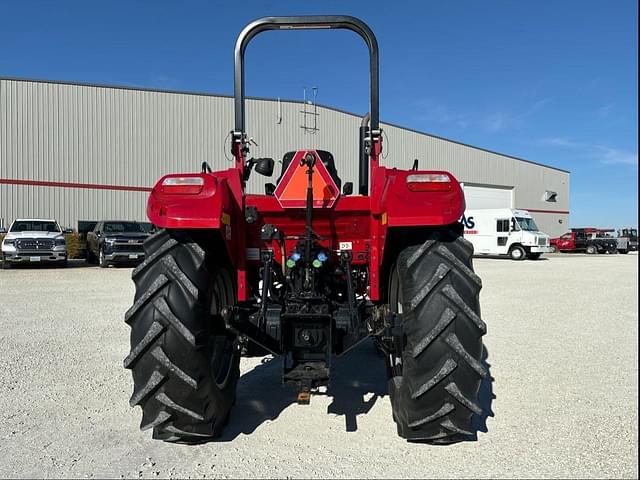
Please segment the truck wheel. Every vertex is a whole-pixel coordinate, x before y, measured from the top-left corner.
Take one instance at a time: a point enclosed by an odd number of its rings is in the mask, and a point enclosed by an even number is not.
[[[234,281],[228,264],[220,260],[220,249],[203,250],[214,243],[204,238],[197,239],[186,232],[161,230],[144,242],[145,259],[133,272],[132,277],[136,287],[134,305],[125,313],[125,320],[131,327],[131,352],[124,361],[124,367],[133,370],[134,390],[130,400],[130,406],[140,405],[142,409],[141,430],[153,429],[153,438],[170,442],[197,443],[213,438],[220,433],[234,403],[236,386],[239,376],[240,349],[236,337],[226,326],[221,314],[222,308],[235,304]]]
[[[559,250],[558,249],[555,245],[551,245],[553,246],[550,246],[550,253],[558,253]]]
[[[481,337],[486,333],[486,324],[481,320],[478,296],[481,288],[481,279],[473,272],[472,263],[473,245],[452,232],[440,236],[434,236],[422,245],[409,247],[402,250],[390,276],[389,299],[391,307],[401,313],[402,342],[395,341],[401,350],[391,353],[387,361],[390,395],[394,418],[400,436],[410,441],[428,441],[432,443],[452,443],[473,434],[471,419],[474,413],[479,415],[483,412],[477,398],[481,380],[489,375],[481,360],[483,348]]]
[[[629,250],[628,252],[628,249],[621,249],[617,251],[621,254],[628,254]]]
[[[588,245],[586,249],[586,253],[589,254],[596,254],[597,252],[597,248],[593,245]]]
[[[512,246],[509,252],[511,259],[518,261],[522,260],[526,257],[526,253],[523,247],[522,247],[518,245],[513,245],[515,246]]]
[[[105,268],[108,267],[108,263],[105,257],[103,247],[99,247],[98,261],[99,265],[101,268]]]
[[[10,262],[6,260],[6,256],[5,258],[3,254],[2,259],[2,269],[10,269],[11,267],[11,266]]]

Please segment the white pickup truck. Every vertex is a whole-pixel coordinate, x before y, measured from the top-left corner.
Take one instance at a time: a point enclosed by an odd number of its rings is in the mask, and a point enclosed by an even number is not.
[[[2,242],[1,250],[2,260],[2,267],[6,269],[15,264],[57,263],[63,266],[67,266],[67,248],[63,234],[68,232],[61,229],[58,223],[51,219],[15,219]]]

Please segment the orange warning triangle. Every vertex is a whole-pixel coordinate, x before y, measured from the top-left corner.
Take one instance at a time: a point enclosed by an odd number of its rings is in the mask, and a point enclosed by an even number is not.
[[[339,192],[337,187],[320,158],[316,151],[311,150],[309,151],[297,151],[284,174],[274,193],[279,202],[283,208],[306,208],[308,174],[307,176],[307,166],[300,164],[301,159],[308,153],[315,155],[316,159],[312,181],[313,193],[313,208],[328,208],[332,207],[336,200]]]

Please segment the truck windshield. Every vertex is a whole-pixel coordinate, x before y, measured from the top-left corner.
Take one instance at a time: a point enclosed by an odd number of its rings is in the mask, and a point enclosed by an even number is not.
[[[25,232],[30,231],[53,232],[61,232],[61,230],[57,223],[52,221],[24,220],[15,221],[11,227],[10,232]]]
[[[536,224],[532,218],[519,217],[515,217],[517,222],[520,226],[522,230],[527,231],[538,231],[538,228]]]
[[[140,223],[134,222],[106,222],[104,225],[104,233],[144,233],[145,231]]]

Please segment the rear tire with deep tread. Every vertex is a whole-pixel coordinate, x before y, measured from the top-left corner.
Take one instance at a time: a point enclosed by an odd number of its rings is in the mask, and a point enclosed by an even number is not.
[[[240,353],[237,338],[226,326],[220,311],[235,302],[234,277],[227,262],[220,259],[221,255],[210,235],[200,232],[160,230],[144,242],[145,259],[133,272],[132,277],[136,287],[134,303],[125,315],[125,320],[131,327],[131,352],[124,362],[124,367],[133,370],[134,391],[130,401],[131,406],[141,405],[143,416],[140,427],[143,431],[153,427],[153,438],[171,442],[200,443],[220,435],[235,399],[235,392],[239,374]]]
[[[392,308],[399,304],[402,308],[401,325],[403,333],[402,352],[393,354],[390,359],[396,366],[387,365],[390,373],[389,387],[393,413],[400,436],[410,441],[427,441],[431,443],[451,443],[475,434],[471,422],[473,414],[482,415],[478,397],[480,382],[490,374],[482,360],[483,345],[481,338],[486,332],[486,324],[480,319],[479,295],[481,280],[472,270],[473,245],[452,231],[434,233],[424,244],[405,248],[400,254],[390,276],[389,299]]]

